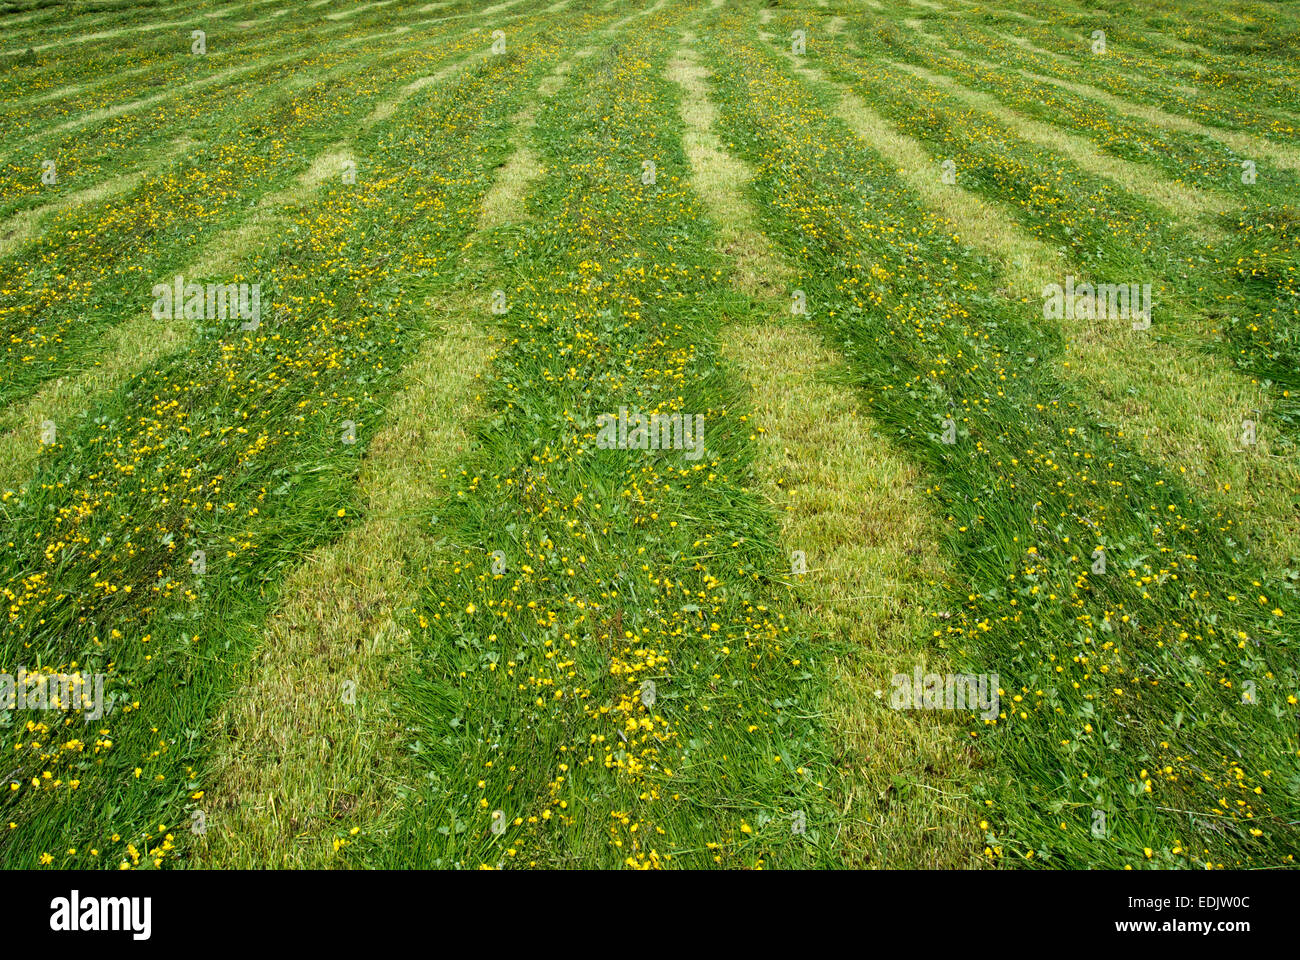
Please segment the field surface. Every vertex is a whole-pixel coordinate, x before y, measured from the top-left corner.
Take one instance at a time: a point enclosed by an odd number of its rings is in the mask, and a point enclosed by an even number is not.
[[[1262,0],[442,0],[2,1],[0,11],[0,863],[4,868],[1290,868],[1300,844],[1300,4]]]

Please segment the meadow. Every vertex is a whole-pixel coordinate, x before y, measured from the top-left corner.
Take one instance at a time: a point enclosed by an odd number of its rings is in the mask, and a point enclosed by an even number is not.
[[[1275,0],[384,0],[0,1],[0,711],[0,868],[147,869],[207,868],[1293,869],[1300,828],[1300,7]]]

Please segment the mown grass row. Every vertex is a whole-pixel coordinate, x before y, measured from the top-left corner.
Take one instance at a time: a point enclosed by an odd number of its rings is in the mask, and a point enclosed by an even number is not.
[[[923,660],[926,672],[949,671],[928,643],[925,627],[941,576],[933,517],[914,466],[861,410],[852,387],[840,381],[843,360],[803,318],[789,315],[789,269],[760,232],[745,185],[751,173],[716,137],[714,108],[691,37],[678,49],[669,73],[683,89],[684,148],[692,167],[692,181],[716,225],[715,243],[730,265],[723,278],[757,301],[749,317],[720,331],[724,354],[746,381],[757,450],[754,468],[761,492],[779,518],[784,548],[802,552],[809,574],[793,576],[794,624],[833,666],[826,686],[825,727],[841,780],[834,787],[835,802],[846,814],[837,825],[841,866],[906,869],[980,866],[977,821],[960,815],[959,801],[979,778],[978,761],[962,721],[948,713],[863,709],[881,691],[878,676],[901,659]]]
[[[758,170],[751,196],[824,335],[850,359],[847,381],[896,444],[926,470],[950,574],[915,646],[1002,681],[1002,715],[965,732],[990,764],[963,815],[986,835],[986,860],[1074,866],[1273,866],[1293,862],[1298,802],[1295,572],[1269,573],[1239,544],[1238,519],[1215,514],[1167,467],[1139,454],[1058,376],[1063,331],[994,296],[998,271],[961,245],[769,47],[752,42],[752,12],[687,3],[666,7],[605,39],[538,116],[534,138],[549,175],[521,220],[472,236],[494,170],[510,151],[509,118],[593,22],[568,9],[510,28],[510,55],[484,59],[352,138],[362,166],[356,187],[331,181],[286,237],[242,257],[230,277],[262,282],[275,311],[254,333],[199,321],[192,344],[136,376],[60,437],[31,486],[0,498],[6,533],[0,563],[7,617],[0,639],[0,669],[104,670],[116,711],[94,727],[37,713],[0,714],[0,863],[144,867],[186,861],[189,824],[211,786],[205,733],[258,649],[266,614],[306,555],[364,517],[357,462],[390,409],[401,368],[431,333],[426,298],[468,289],[502,290],[507,314],[481,317],[502,335],[473,449],[435,478],[448,497],[426,516],[405,577],[425,586],[416,608],[402,612],[406,735],[392,744],[405,778],[382,818],[336,832],[340,862],[368,866],[829,866],[862,861],[846,834],[840,745],[824,712],[840,648],[796,616],[790,563],[757,474],[758,437],[745,387],[718,347],[720,328],[762,316],[762,307],[726,286],[718,234],[688,183],[676,86],[663,77],[681,26],[702,15],[725,145]],[[986,196],[1027,204],[1025,223],[1093,268],[1174,271],[1190,242],[1172,226],[1142,227],[1149,206],[1000,134],[937,123],[948,102],[930,98],[913,135],[962,150]],[[168,211],[141,189],[130,207],[142,232],[129,262],[105,239],[97,261],[65,253],[66,231],[41,246],[104,325],[120,322],[130,263],[138,266],[140,297],[186,246],[179,215],[159,248],[142,239]],[[239,199],[249,199],[267,150],[301,167],[306,144],[336,139],[363,110],[330,101],[331,80],[268,120],[237,158]],[[600,448],[598,417],[620,410],[704,417],[704,455]],[[1240,272],[1254,272],[1245,310],[1286,312],[1288,235],[1246,254],[1214,293],[1241,297]],[[825,64],[902,125],[896,75],[839,55]],[[94,330],[60,332],[54,371],[73,370],[92,350]],[[1080,204],[1098,206],[1141,243],[1087,225]],[[917,665],[858,658],[884,688]],[[374,95],[431,68],[430,59],[398,77],[370,64]],[[232,198],[205,232],[241,222]],[[939,439],[948,415],[962,426],[955,445]],[[889,709],[887,697],[855,705],[865,715]],[[1015,174],[1048,189],[1013,191]]]
[[[450,492],[424,526],[435,556],[419,570],[427,589],[406,621],[416,655],[402,693],[409,721],[403,815],[365,832],[347,850],[354,863],[376,866],[568,866],[605,867],[804,866],[842,862],[831,795],[837,777],[822,714],[831,654],[791,627],[784,600],[791,564],[751,474],[755,440],[737,378],[717,352],[718,321],[746,315],[751,304],[718,282],[721,267],[680,146],[677,88],[662,75],[690,6],[677,5],[638,21],[572,72],[563,97],[539,112],[536,148],[550,176],[529,204],[529,224],[505,230],[482,283],[505,292],[504,345],[485,383],[488,420],[475,428],[476,447],[441,478]],[[704,453],[690,460],[681,449],[652,451],[599,448],[597,418],[620,409],[704,417]],[[642,183],[645,161],[655,164],[655,183]]]
[[[5,363],[0,376],[0,402],[12,403],[30,396],[43,382],[73,373],[92,362],[98,337],[105,331],[152,309],[152,285],[189,266],[199,246],[250,216],[254,204],[302,172],[328,144],[350,138],[376,105],[414,78],[487,46],[489,36],[449,25],[440,42],[398,66],[360,60],[351,74],[335,74],[294,94],[280,94],[265,104],[266,112],[253,120],[241,120],[233,102],[222,122],[224,137],[198,148],[171,167],[149,176],[128,194],[98,206],[70,210],[56,217],[35,245],[13,252],[4,263],[7,280],[0,325],[5,335]],[[194,278],[210,283],[218,278]]]
[[[146,2],[137,4],[128,1],[88,7],[75,3],[60,3],[49,19],[18,17],[8,21],[14,25],[14,46],[56,44],[62,47],[93,44],[105,39],[99,34],[112,33],[114,38],[143,39],[171,25],[188,23],[191,19],[201,17],[216,23],[259,25],[274,24],[302,9],[314,16],[338,13],[357,6],[344,0],[311,0],[303,4],[288,5],[276,0],[232,0],[228,2],[186,4]]]
[[[942,46],[937,46],[913,31],[884,22],[862,21],[851,25],[848,30],[869,58],[890,57],[950,75],[969,87],[993,94],[1015,110],[1091,139],[1106,151],[1124,159],[1149,164],[1163,172],[1169,179],[1223,192],[1243,206],[1260,205],[1264,197],[1275,203],[1294,198],[1300,190],[1300,179],[1293,170],[1279,168],[1266,157],[1253,156],[1204,135],[1163,128],[1132,118],[1092,99],[1031,78],[1000,65],[955,55]],[[1243,190],[1242,173],[1245,159],[1255,163],[1257,182]]]
[[[302,79],[341,74],[356,64],[377,64],[405,49],[419,36],[434,44],[458,23],[453,19],[396,38],[374,29],[379,23],[349,21],[352,44],[345,44],[337,26],[325,28],[306,23],[276,39],[264,40],[241,51],[224,48],[225,38],[214,35],[207,56],[190,54],[187,35],[169,46],[171,61],[177,63],[178,76],[132,77],[128,86],[107,93],[99,110],[78,108],[72,121],[60,122],[58,105],[19,105],[14,109],[26,118],[44,118],[35,132],[21,139],[10,138],[9,158],[0,170],[0,217],[51,202],[135,164],[146,164],[178,143],[220,140],[230,136],[229,121],[269,111],[275,98],[302,89]],[[58,182],[49,185],[42,180],[45,162],[54,162]]]
[[[1291,175],[1275,171],[1265,174],[1273,186],[1235,184],[1240,210],[1216,221],[1227,234],[1207,241],[1194,226],[1165,225],[1157,212],[1101,178],[1084,176],[1065,156],[1022,144],[992,116],[969,108],[922,81],[868,60],[841,69],[849,59],[827,44],[818,51],[903,129],[927,143],[938,156],[950,155],[957,164],[961,185],[1003,203],[1027,228],[1073,252],[1075,269],[1107,280],[1127,273],[1163,280],[1157,288],[1160,336],[1171,334],[1215,349],[1267,391],[1271,401],[1267,412],[1242,408],[1238,420],[1265,418],[1277,459],[1294,460],[1300,420],[1300,313],[1295,288],[1295,268],[1300,251]],[[918,101],[927,105],[914,115],[910,107]],[[876,47],[869,38],[860,53]]]
[[[365,518],[343,537],[318,550],[288,574],[265,628],[265,656],[249,664],[236,693],[212,726],[213,774],[206,800],[212,820],[222,825],[193,849],[197,862],[228,867],[316,867],[332,864],[357,831],[370,830],[397,804],[393,790],[400,764],[390,750],[402,737],[394,709],[393,676],[406,666],[408,637],[393,620],[413,599],[423,578],[410,576],[428,550],[419,529],[427,508],[443,494],[439,468],[455,459],[468,442],[467,432],[482,411],[477,385],[493,351],[482,309],[490,291],[474,288],[476,254],[489,210],[518,221],[524,212],[506,197],[527,178],[526,137],[540,100],[532,98],[510,118],[510,158],[494,169],[492,185],[479,204],[478,230],[463,243],[466,263],[446,286],[418,305],[410,322],[423,333],[418,351],[402,366],[400,392],[388,403],[382,427],[371,441],[356,482]],[[563,46],[555,52],[562,60],[537,84],[533,95],[543,101],[556,95],[575,60]],[[559,34],[566,43],[581,43],[607,17],[575,20]],[[354,702],[341,703],[340,677],[355,690]]]
[[[1300,126],[1293,115],[1294,103],[1287,86],[1294,69],[1280,65],[1275,83],[1253,81],[1254,68],[1225,73],[1166,78],[1169,62],[1155,56],[1143,56],[1125,41],[1142,33],[1126,16],[1104,17],[1082,12],[1072,17],[1058,16],[1051,25],[1005,24],[999,29],[965,17],[945,31],[955,47],[967,53],[1007,62],[1018,62],[1036,72],[1063,79],[1090,83],[1133,102],[1152,104],[1213,126],[1252,132],[1285,143],[1300,143]],[[1106,31],[1107,53],[1092,53],[1093,30]],[[1019,36],[1047,53],[1039,53],[1008,37]],[[1186,87],[1189,81],[1197,84],[1195,93]],[[1285,45],[1295,44],[1292,39],[1280,41]]]
[[[1176,8],[1150,15],[1131,6],[1109,9],[1103,4],[1107,22],[1123,24],[1119,38],[1123,49],[1138,52],[1143,58],[1138,69],[1158,69],[1157,78],[1176,87],[1191,84],[1198,94],[1250,103],[1261,86],[1266,92],[1263,102],[1294,115],[1297,107],[1293,97],[1287,94],[1300,78],[1293,56],[1300,41],[1300,23],[1285,5],[1257,5],[1258,16],[1226,16],[1214,5]]]
[[[238,275],[262,282],[276,311],[256,332],[240,332],[237,322],[199,324],[192,346],[137,376],[99,406],[96,420],[62,438],[62,446],[23,496],[6,495],[2,508],[8,539],[0,563],[7,615],[0,643],[3,666],[107,672],[106,690],[117,709],[97,725],[33,714],[6,714],[4,789],[0,857],[9,866],[150,866],[179,856],[193,812],[202,810],[205,724],[213,717],[242,661],[258,649],[260,625],[286,568],[357,520],[355,474],[403,364],[427,329],[406,319],[415,299],[450,276],[492,169],[506,151],[505,120],[552,56],[565,21],[550,16],[519,32],[513,52],[476,62],[443,87],[431,88],[354,144],[366,162],[356,185],[332,184],[277,248],[249,252]],[[357,425],[357,443],[343,442],[348,420]]]
[[[26,40],[47,42],[50,37],[74,36],[118,28],[127,24],[138,26],[175,19],[186,14],[220,17],[233,16],[236,21],[252,17],[259,7],[265,7],[277,0],[246,0],[242,2],[171,3],[166,0],[116,0],[110,3],[59,2],[55,0],[37,0],[33,2],[7,0],[0,7],[0,15],[7,17],[6,23],[17,45]],[[124,21],[123,14],[144,14],[143,23],[136,20]]]
[[[1171,223],[1153,204],[1130,193],[1111,180],[1086,173],[1067,156],[1023,141],[995,117],[971,108],[922,79],[884,63],[847,55],[832,45],[822,45],[809,60],[829,68],[900,129],[953,161],[960,186],[997,201],[1033,234],[1068,253],[1074,269],[1101,282],[1151,282],[1153,287],[1155,335],[1170,333],[1197,340],[1197,326],[1207,320],[1225,335],[1222,343],[1205,343],[1203,349],[1221,348],[1232,363],[1264,384],[1273,400],[1267,422],[1281,456],[1291,456],[1300,437],[1300,300],[1297,296],[1295,266],[1300,257],[1296,208],[1277,196],[1243,205],[1240,213],[1225,223],[1233,230],[1225,240],[1201,237],[1193,224]],[[1061,282],[1063,277],[1042,277],[1042,283]],[[1242,409],[1241,419],[1259,415]]]
[[[5,144],[28,141],[44,129],[75,117],[79,112],[109,106],[118,100],[129,100],[154,88],[201,78],[205,70],[215,74],[219,68],[272,49],[266,30],[239,27],[236,17],[212,18],[197,12],[176,19],[157,31],[135,32],[126,20],[102,31],[113,35],[3,57],[9,68],[0,87],[0,99],[6,106]],[[274,34],[306,41],[314,35],[330,35],[347,27],[324,19],[319,12],[300,8],[277,20]],[[210,40],[205,56],[191,53],[191,30],[202,30]],[[41,111],[22,112],[35,101],[46,107]]]
[[[1273,865],[1292,862],[1295,846],[1297,765],[1294,579],[1262,572],[1234,540],[1228,524],[1201,507],[1174,474],[1136,453],[1110,429],[1091,420],[1076,393],[1055,375],[1061,332],[987,296],[1000,280],[986,262],[955,242],[861,141],[848,134],[813,91],[794,79],[771,49],[746,41],[743,16],[726,15],[707,46],[727,141],[757,168],[754,190],[769,234],[798,267],[813,317],[846,355],[870,410],[933,477],[929,492],[946,523],[944,545],[955,571],[944,610],[934,610],[932,642],[972,672],[996,673],[1003,689],[1002,714],[993,725],[975,721],[970,731],[997,766],[1002,786],[983,799],[988,858],[1069,866]],[[951,415],[960,425],[955,445],[942,443],[942,421]],[[1091,836],[1095,809],[1107,814],[1104,840]],[[1254,685],[1253,703],[1241,699],[1246,681]],[[1106,573],[1092,572],[1100,548]]]
[[[1292,92],[1299,77],[1293,54],[1300,42],[1300,22],[1285,4],[1250,4],[1228,12],[1213,4],[1182,5],[1159,11],[1124,1],[1091,7],[1059,5],[1035,27],[1064,46],[1056,49],[1078,53],[1088,48],[1074,47],[1074,39],[1081,34],[1091,40],[1092,29],[1106,30],[1107,51],[1119,54],[1110,66],[1145,78],[1171,92],[1188,93],[1194,89],[1196,98],[1207,97],[1226,103],[1260,103],[1294,115],[1296,106]],[[1005,16],[1002,22],[1019,30],[1027,25]]]

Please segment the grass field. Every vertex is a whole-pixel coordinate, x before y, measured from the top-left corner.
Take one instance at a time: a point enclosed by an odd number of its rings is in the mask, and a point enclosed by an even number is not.
[[[11,868],[1289,868],[1300,844],[1300,5],[1272,0],[504,0],[0,1],[0,592],[0,866]]]

